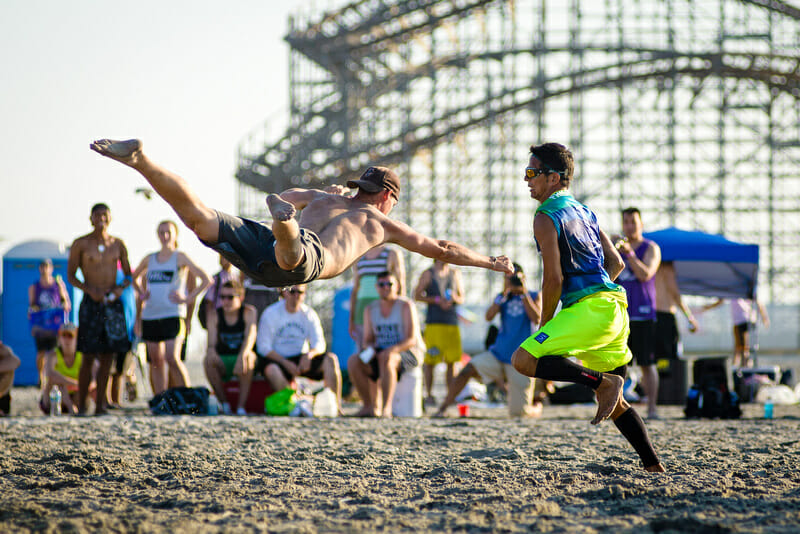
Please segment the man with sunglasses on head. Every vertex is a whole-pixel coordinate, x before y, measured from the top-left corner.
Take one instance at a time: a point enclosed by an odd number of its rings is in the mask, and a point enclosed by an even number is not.
[[[434,239],[420,234],[404,223],[389,219],[388,215],[400,199],[400,182],[396,173],[386,167],[369,167],[358,180],[347,181],[347,187],[357,189],[355,196],[343,196],[346,189],[340,186],[332,186],[324,190],[294,188],[267,196],[266,202],[273,219],[272,226],[223,213],[206,206],[182,178],[151,161],[142,151],[142,144],[140,140],[114,141],[105,139],[91,143],[90,149],[135,169],[143,176],[205,245],[217,251],[252,279],[269,287],[282,287],[335,277],[348,268],[367,251],[383,243],[394,243],[412,252],[453,264],[478,267],[512,274],[511,263],[505,256],[485,256],[453,242]],[[297,210],[302,210],[298,221],[294,218]]]
[[[404,372],[419,366],[424,358],[425,346],[422,340],[419,321],[414,304],[408,298],[398,295],[398,281],[392,273],[385,271],[377,275],[376,287],[379,294],[379,300],[368,305],[364,312],[364,334],[362,346],[366,351],[351,356],[348,361],[348,371],[355,387],[363,403],[362,409],[355,415],[361,417],[393,417],[392,408],[397,382]]]
[[[657,457],[641,417],[621,396],[625,373],[632,356],[627,344],[629,325],[625,290],[613,281],[623,269],[624,263],[609,237],[600,229],[595,214],[568,193],[574,170],[573,154],[564,146],[554,142],[531,147],[529,161],[524,177],[532,197],[540,203],[534,218],[534,237],[541,254],[543,266],[542,289],[542,311],[540,328],[521,344],[512,357],[512,364],[522,374],[539,379],[583,384],[595,391],[599,406],[591,424],[597,424],[610,417],[641,458],[644,468],[650,472],[663,472],[664,468]],[[561,312],[554,314],[560,299],[562,306]],[[575,356],[583,365],[569,360]]]
[[[204,367],[208,381],[222,405],[223,414],[229,415],[233,412],[225,394],[224,382],[236,376],[239,382],[239,394],[236,415],[246,415],[245,407],[250,391],[256,358],[254,347],[256,339],[256,329],[257,315],[255,307],[243,303],[245,291],[243,286],[238,280],[232,279],[223,283],[217,290],[217,300],[221,306],[209,311],[207,315],[208,348],[204,363]]]
[[[333,353],[326,351],[326,344],[320,320],[317,314],[311,307],[304,303],[307,286],[301,283],[284,289],[281,293],[281,300],[271,305],[263,312],[259,321],[256,345],[258,360],[255,373],[263,373],[275,392],[290,386],[296,378],[301,376],[314,380],[323,380],[325,386],[336,394],[338,410],[341,414],[341,374],[337,356]]]

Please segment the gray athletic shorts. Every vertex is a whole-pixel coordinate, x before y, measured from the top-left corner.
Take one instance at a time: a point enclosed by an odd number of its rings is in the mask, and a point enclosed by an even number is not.
[[[323,267],[323,254],[321,242],[316,234],[306,229],[300,229],[300,240],[304,255],[303,262],[296,268],[290,271],[283,270],[277,264],[274,251],[275,239],[270,227],[262,223],[216,211],[219,222],[219,235],[217,243],[209,243],[201,240],[203,244],[219,253],[249,277],[268,287],[284,287],[313,281],[321,274]]]

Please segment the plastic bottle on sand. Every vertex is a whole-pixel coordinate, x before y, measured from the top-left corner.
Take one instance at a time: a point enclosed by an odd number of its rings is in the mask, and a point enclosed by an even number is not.
[[[338,413],[337,402],[337,396],[331,389],[326,387],[315,395],[313,409],[313,415],[316,417],[336,417]]]

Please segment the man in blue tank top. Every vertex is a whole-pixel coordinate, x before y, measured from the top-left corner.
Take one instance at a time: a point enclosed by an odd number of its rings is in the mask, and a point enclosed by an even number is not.
[[[664,468],[658,459],[641,418],[621,395],[627,363],[633,358],[627,346],[629,326],[626,310],[627,301],[624,289],[613,282],[623,268],[623,261],[610,239],[599,227],[594,213],[574,198],[568,190],[574,171],[573,154],[565,147],[555,142],[531,147],[531,155],[524,175],[532,197],[541,203],[534,218],[534,235],[543,262],[541,327],[514,352],[512,363],[521,374],[546,380],[563,381],[582,384],[595,390],[599,407],[591,424],[597,424],[610,417],[639,455],[646,470],[652,472],[663,472]],[[562,310],[554,315],[560,299]],[[569,357],[579,359],[583,365],[573,362]]]

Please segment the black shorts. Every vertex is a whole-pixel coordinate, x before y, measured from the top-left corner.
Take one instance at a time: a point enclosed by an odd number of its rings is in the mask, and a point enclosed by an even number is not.
[[[628,341],[628,345],[638,365],[643,366],[654,365],[656,362],[654,351],[655,347],[655,321],[630,321],[630,335]]]
[[[109,303],[97,302],[91,299],[88,295],[84,295],[79,310],[79,319],[77,349],[85,354],[111,354],[130,350],[131,345],[124,322],[124,310],[122,302],[118,299]]]
[[[40,333],[35,334],[34,339],[37,352],[48,352],[54,350],[57,346],[57,332],[47,333]]]
[[[142,320],[142,338],[144,341],[157,342],[173,340],[183,335],[185,331],[183,327],[184,323],[183,318],[177,317],[171,317],[162,319]]]
[[[290,372],[285,368],[282,361],[277,361],[259,356],[254,369],[254,375],[261,374],[263,375],[266,368],[269,364],[277,364],[280,368],[286,380],[290,381],[294,378]],[[314,380],[322,380],[324,376],[322,369],[324,358],[327,353],[314,357],[311,361],[311,367],[307,372],[299,375]],[[297,365],[299,363],[301,355],[288,357],[285,359]]]
[[[655,328],[655,333],[654,354],[657,359],[661,358],[674,359],[678,358],[678,350],[679,334],[675,315],[669,312],[657,312]]]
[[[129,363],[132,356],[131,352],[127,351],[125,352],[121,352],[114,354],[114,358],[112,362],[112,366],[110,370],[110,375],[122,375],[127,369]]]
[[[323,271],[323,254],[321,242],[316,234],[306,229],[300,229],[300,241],[304,256],[303,262],[296,268],[287,272],[277,265],[274,248],[275,238],[270,227],[262,223],[217,211],[219,226],[218,242],[212,244],[201,240],[203,244],[216,251],[228,260],[241,271],[254,280],[268,287],[284,287],[314,281]]]
[[[400,354],[401,358],[401,362],[397,374],[397,379],[399,380],[407,369],[418,366],[420,362],[416,355],[411,351],[405,351]],[[376,356],[375,354],[368,364],[370,368],[370,372],[368,376],[371,380],[376,381],[379,379],[380,374],[379,361],[378,363],[377,353],[384,349],[381,348],[375,348]]]

